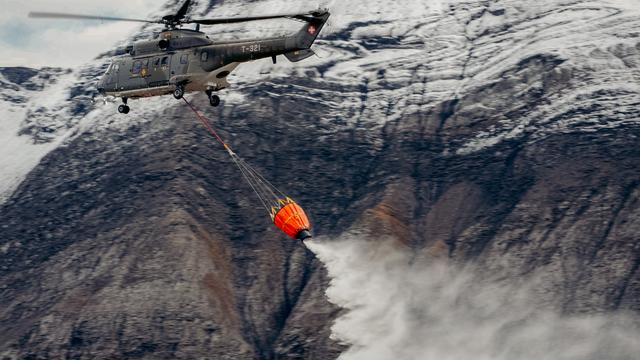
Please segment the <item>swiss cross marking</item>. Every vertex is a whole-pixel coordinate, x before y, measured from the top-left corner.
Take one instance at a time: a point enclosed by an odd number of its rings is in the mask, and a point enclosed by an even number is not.
[[[313,25],[309,25],[308,30],[307,30],[309,34],[314,35],[316,34],[317,30],[317,28]]]

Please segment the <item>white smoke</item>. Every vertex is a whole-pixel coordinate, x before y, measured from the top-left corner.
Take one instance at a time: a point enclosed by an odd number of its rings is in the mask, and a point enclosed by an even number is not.
[[[328,299],[346,310],[332,326],[332,337],[350,346],[339,359],[346,360],[468,360],[617,359],[640,359],[640,330],[636,319],[619,315],[561,316],[553,311],[539,309],[532,299],[533,293],[526,285],[500,282],[486,283],[470,269],[460,269],[443,261],[416,260],[410,252],[388,241],[364,241],[352,237],[335,241],[310,240],[307,245],[327,267],[331,280],[327,293]]]

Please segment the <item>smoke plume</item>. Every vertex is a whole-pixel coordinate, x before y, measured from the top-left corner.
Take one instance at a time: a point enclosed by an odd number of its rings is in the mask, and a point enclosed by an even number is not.
[[[469,360],[612,359],[637,359],[640,352],[640,330],[637,319],[621,315],[562,316],[549,309],[544,310],[536,305],[535,296],[527,283],[484,281],[470,268],[462,269],[443,261],[415,259],[410,252],[395,245],[390,241],[367,241],[349,237],[334,241],[318,240],[307,242],[309,247],[327,267],[331,280],[327,293],[329,300],[346,310],[332,326],[332,337],[350,346],[339,359],[346,360],[418,359],[431,360]]]

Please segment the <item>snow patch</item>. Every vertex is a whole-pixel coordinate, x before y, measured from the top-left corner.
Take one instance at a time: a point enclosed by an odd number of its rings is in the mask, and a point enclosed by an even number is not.
[[[20,89],[20,93],[25,97],[26,101],[18,103],[7,101],[0,103],[0,155],[0,205],[7,200],[30,171],[40,162],[43,157],[62,143],[66,137],[71,133],[72,129],[58,126],[54,124],[56,120],[55,116],[44,118],[48,125],[54,126],[55,130],[47,134],[48,142],[36,142],[32,136],[21,134],[24,130],[25,122],[29,122],[31,112],[35,109],[45,109],[49,107],[58,111],[65,106],[69,88],[77,79],[75,74],[69,73],[59,76],[55,74],[48,74],[49,83],[44,85],[44,89],[31,91],[26,89]]]

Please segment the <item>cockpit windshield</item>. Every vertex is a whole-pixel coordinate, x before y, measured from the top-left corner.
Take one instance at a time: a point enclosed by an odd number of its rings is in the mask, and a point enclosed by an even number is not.
[[[112,62],[107,69],[105,73],[106,75],[111,74],[113,73],[114,67],[114,63]]]
[[[112,62],[107,69],[105,73],[105,75],[108,75],[115,74],[118,72],[119,68],[120,67],[118,62]]]

